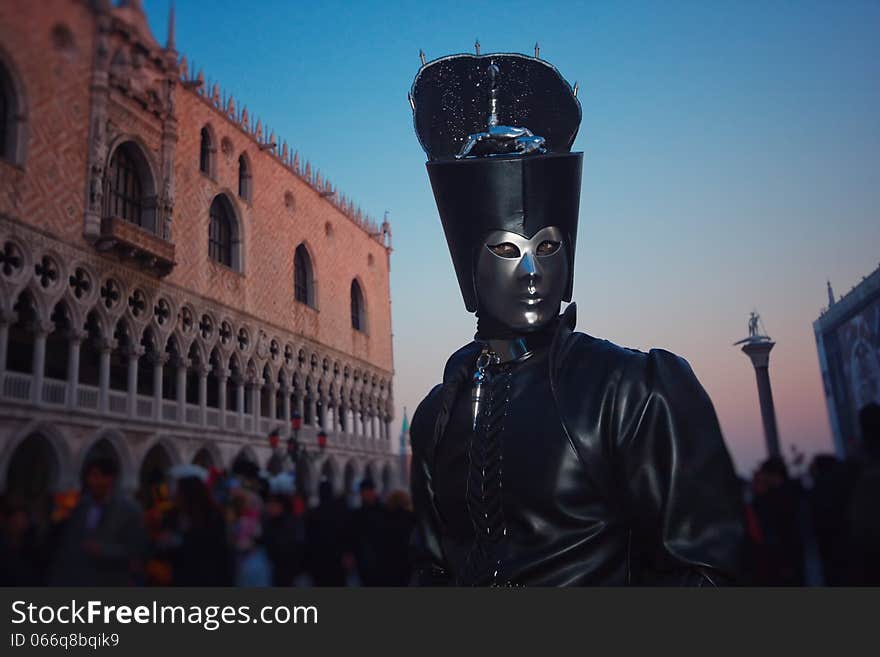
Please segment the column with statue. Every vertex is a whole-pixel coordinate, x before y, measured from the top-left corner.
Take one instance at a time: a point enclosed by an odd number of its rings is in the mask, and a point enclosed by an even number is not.
[[[769,353],[776,344],[765,332],[760,316],[756,311],[751,311],[748,326],[749,334],[747,338],[738,341],[733,345],[742,345],[741,349],[750,359],[755,370],[761,414],[768,456],[775,457],[782,456],[778,434],[775,409],[769,375]]]

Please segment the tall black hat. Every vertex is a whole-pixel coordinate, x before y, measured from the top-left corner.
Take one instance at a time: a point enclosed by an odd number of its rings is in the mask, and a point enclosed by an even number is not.
[[[571,300],[583,153],[569,152],[581,121],[581,109],[575,92],[554,66],[538,58],[517,54],[460,55],[448,56],[423,65],[415,77],[410,96],[417,136],[429,159],[426,165],[465,304],[469,311],[477,310],[474,270],[478,249],[489,231],[500,230],[514,232],[529,238],[544,226],[557,225],[565,234],[571,273],[563,299]]]

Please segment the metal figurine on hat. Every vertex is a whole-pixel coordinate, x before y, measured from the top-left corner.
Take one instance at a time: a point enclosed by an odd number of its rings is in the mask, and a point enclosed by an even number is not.
[[[577,92],[552,65],[536,56],[505,53],[482,54],[478,51],[422,62],[409,95],[416,133],[428,159],[426,167],[465,307],[478,318],[475,339],[450,356],[442,380],[419,405],[411,424],[413,495],[421,538],[420,584],[470,585],[716,584],[737,580],[743,535],[739,486],[711,402],[686,361],[664,350],[639,352],[575,331],[575,304],[562,308],[572,297],[583,153],[570,152],[582,118]]]

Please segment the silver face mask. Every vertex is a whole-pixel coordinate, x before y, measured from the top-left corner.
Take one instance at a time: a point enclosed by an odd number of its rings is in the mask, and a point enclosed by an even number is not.
[[[568,279],[569,266],[562,231],[553,225],[540,229],[530,240],[514,232],[498,230],[487,234],[477,260],[475,284],[480,310],[514,331],[527,332],[539,329],[557,316]]]

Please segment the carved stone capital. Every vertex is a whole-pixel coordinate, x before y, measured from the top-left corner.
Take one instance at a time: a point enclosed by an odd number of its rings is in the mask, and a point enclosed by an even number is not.
[[[88,337],[88,332],[82,329],[71,327],[65,332],[65,336],[68,341],[72,343],[80,343]]]
[[[55,323],[51,321],[47,320],[35,319],[32,324],[32,329],[37,336],[47,337],[55,328]]]
[[[97,343],[97,348],[100,353],[109,353],[115,350],[118,346],[118,341],[115,339],[100,338]]]

